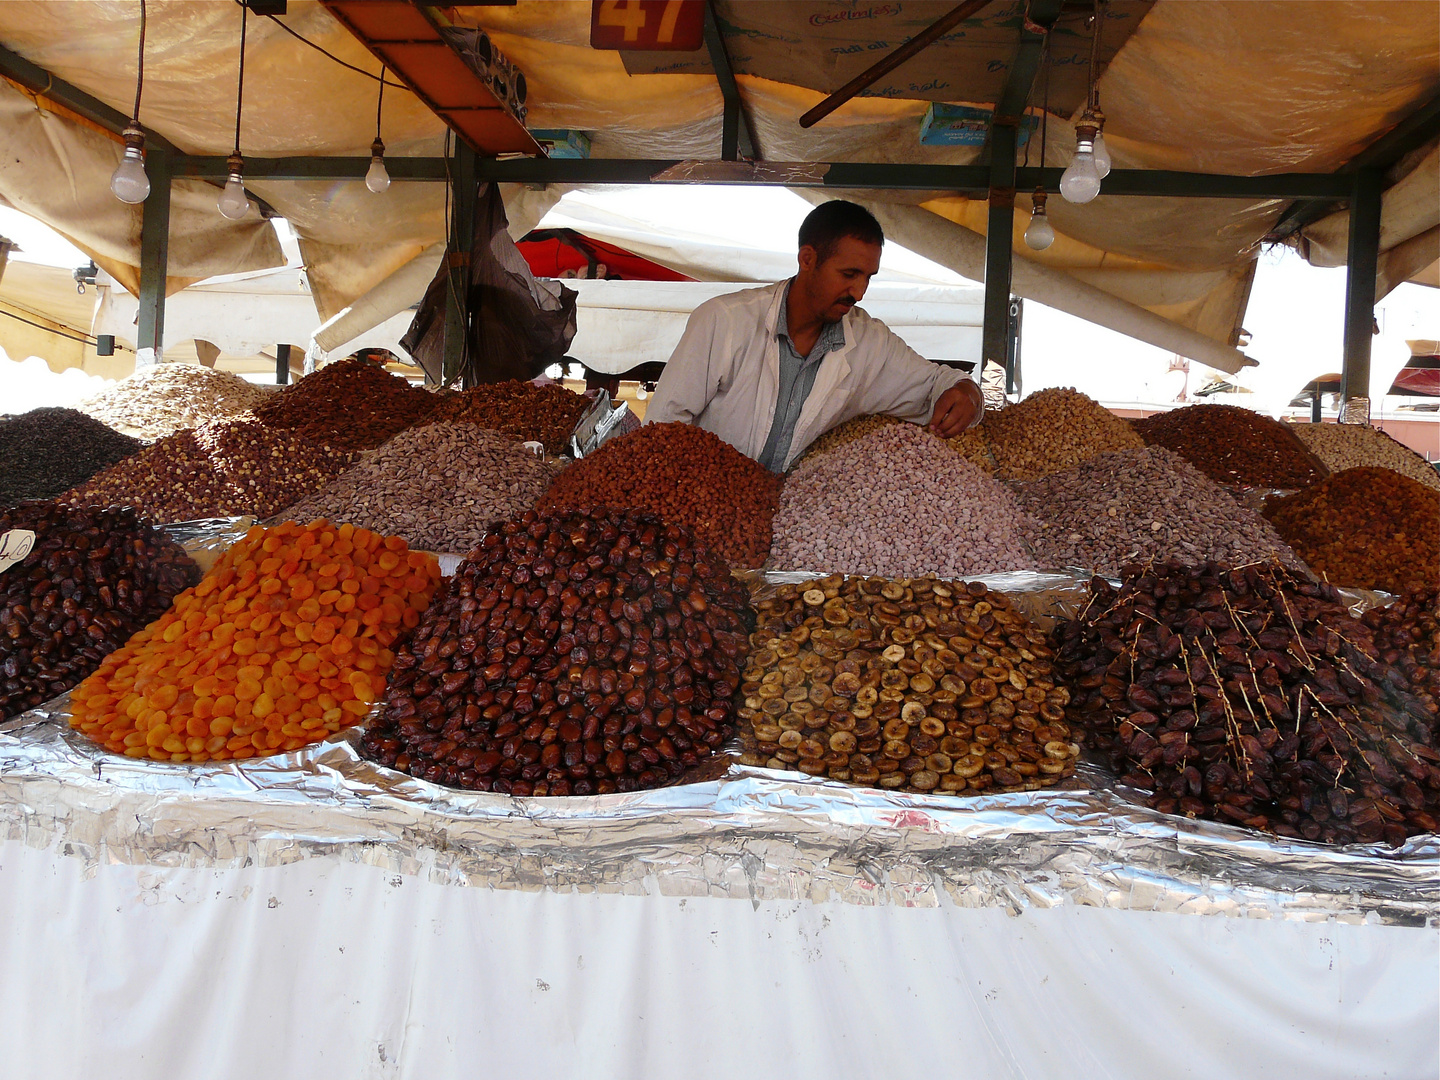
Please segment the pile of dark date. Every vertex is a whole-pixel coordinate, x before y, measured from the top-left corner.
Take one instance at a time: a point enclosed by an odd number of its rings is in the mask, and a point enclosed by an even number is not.
[[[746,643],[747,595],[723,563],[687,530],[643,513],[531,513],[492,529],[437,595],[409,642],[398,649],[382,713],[363,738],[363,752],[374,760],[426,780],[468,789],[523,795],[584,795],[641,790],[672,782],[718,749],[731,732],[734,696]]]
[[[1402,669],[1384,660],[1370,627],[1349,615],[1331,588],[1297,578],[1274,562],[1227,569],[1212,564],[1188,568],[1173,564],[1128,568],[1118,590],[1099,578],[1092,580],[1090,602],[1079,618],[1056,627],[1057,667],[1077,695],[1069,714],[1129,784],[1150,791],[1149,805],[1160,811],[1229,822],[1326,843],[1378,842],[1400,845],[1408,835],[1435,831],[1440,813],[1440,756],[1434,748],[1435,702],[1417,697]]]
[[[109,654],[170,607],[174,597],[200,580],[200,570],[179,546],[124,507],[101,510],[76,509],[51,501],[25,502],[0,513],[0,534],[17,529],[35,533],[33,546],[24,559],[0,573],[0,720],[55,698],[92,673]]]

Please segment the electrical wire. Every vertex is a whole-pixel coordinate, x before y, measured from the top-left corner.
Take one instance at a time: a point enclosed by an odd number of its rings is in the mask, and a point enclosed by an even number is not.
[[[240,156],[240,149],[241,118],[243,103],[243,91],[245,56],[245,47],[248,11],[248,6],[242,4],[242,25],[239,64],[239,73],[237,93],[237,107],[235,131],[234,156]]]
[[[95,339],[85,336],[79,336],[68,334],[49,326],[25,318],[7,310],[0,309],[0,314],[53,334],[89,345],[94,345],[98,344]]]
[[[409,90],[410,88],[402,83],[384,81],[384,67],[381,75],[377,76],[359,67],[344,61],[318,44],[306,38],[281,21],[277,16],[267,14],[264,17],[269,19],[287,33],[309,47],[321,53],[339,65],[372,80],[377,80],[393,88]],[[245,0],[234,0],[243,6]]]
[[[1098,61],[1099,47],[1103,17],[1102,0],[1094,0],[1094,28],[1092,34],[1092,42],[1089,66],[1089,93],[1087,99],[1087,107],[1092,109],[1098,105],[1098,94],[1096,88],[1096,76],[1095,71]]]
[[[140,0],[139,46],[137,64],[137,87],[134,108],[132,112],[132,121],[135,126],[139,127],[139,113],[143,81],[147,14],[146,9],[146,0]]]
[[[377,140],[381,138],[381,122],[383,99],[383,93],[385,86],[384,75],[387,67],[382,65],[379,83],[379,90],[377,98],[376,133]]]

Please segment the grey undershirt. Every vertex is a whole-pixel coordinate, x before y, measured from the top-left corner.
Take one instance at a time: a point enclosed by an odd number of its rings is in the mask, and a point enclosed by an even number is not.
[[[796,425],[813,386],[821,362],[828,353],[844,346],[844,330],[841,322],[824,324],[820,334],[808,355],[801,357],[795,349],[788,330],[788,284],[781,305],[776,333],[779,347],[779,383],[775,413],[767,440],[758,460],[767,469],[776,473],[783,473],[793,440]]]

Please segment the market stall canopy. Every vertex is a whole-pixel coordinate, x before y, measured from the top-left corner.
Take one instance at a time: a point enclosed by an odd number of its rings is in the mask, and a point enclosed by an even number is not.
[[[1106,137],[1117,168],[1185,170],[1248,176],[1338,169],[1435,96],[1440,80],[1440,24],[1431,0],[1376,3],[1110,0],[1105,3],[1098,89],[1107,116]],[[866,6],[807,0],[715,0],[716,26],[733,63],[755,152],[766,160],[968,164],[983,160],[983,145],[922,145],[920,123],[935,100],[990,109],[1004,81],[1027,8],[1014,0],[995,0],[925,51],[809,129],[796,121],[824,95],[952,8],[948,0]],[[1049,212],[1060,239],[1043,253],[1016,248],[1027,260],[1114,301],[1086,317],[1144,323],[1136,308],[1177,328],[1178,350],[1194,356],[1196,336],[1224,349],[1234,342],[1258,246],[1287,209],[1285,200],[1101,196],[1083,207],[1052,199]],[[637,55],[591,49],[589,3],[522,0],[512,6],[445,7],[446,25],[481,29],[527,75],[530,128],[584,130],[594,158],[716,158],[725,105],[707,53]],[[378,60],[319,3],[292,0],[284,17],[249,19],[241,150],[254,156],[365,156],[374,137]],[[117,202],[107,190],[120,142],[34,89],[0,81],[0,116],[11,152],[0,163],[0,199],[54,226],[132,290],[138,280],[140,209]],[[445,238],[445,184],[399,182],[375,196],[360,182],[253,180],[248,189],[295,226],[321,318],[340,316]],[[223,156],[233,148],[241,8],[237,4],[176,0],[150,5],[141,124],[185,153]],[[139,3],[15,0],[0,5],[0,45],[128,116],[133,98]],[[178,178],[173,191],[170,291],[198,278],[280,265],[284,260],[271,232],[256,216],[231,223],[214,211],[214,185]],[[1400,161],[1386,197],[1381,285],[1435,277],[1434,153]],[[1082,104],[1091,4],[1064,5],[1051,38],[1044,165],[1064,166],[1074,151],[1073,115]],[[389,158],[442,154],[446,127],[419,99],[399,86],[386,92],[381,127]],[[985,232],[984,202],[944,193],[870,191],[867,199],[951,228],[955,251],[972,249],[959,235]],[[1345,225],[1334,218],[1314,223],[1302,235],[1314,261],[1343,259]],[[1042,164],[1039,131],[1021,149],[1032,165]],[[1029,98],[1032,114],[1047,103],[1043,74]],[[1030,281],[1054,278],[1017,272],[1016,291],[1026,296]],[[524,192],[534,202],[559,194]]]

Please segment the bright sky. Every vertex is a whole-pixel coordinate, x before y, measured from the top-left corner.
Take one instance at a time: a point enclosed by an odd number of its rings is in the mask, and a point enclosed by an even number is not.
[[[27,262],[56,267],[73,269],[89,264],[89,258],[49,227],[19,211],[0,206],[0,235],[15,242],[20,248],[11,251],[9,258],[18,262]]]

